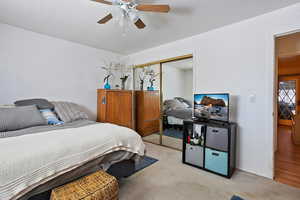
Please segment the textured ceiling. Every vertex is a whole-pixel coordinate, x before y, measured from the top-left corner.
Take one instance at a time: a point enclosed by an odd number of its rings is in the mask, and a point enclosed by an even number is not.
[[[96,22],[111,11],[111,6],[101,4],[87,0],[0,0],[0,22],[20,27],[37,32],[87,45],[94,47],[124,54],[128,54],[194,35],[216,28],[275,10],[299,2],[300,0],[151,0],[145,0],[141,2],[150,3],[168,3],[171,7],[171,12],[167,14],[149,13],[142,13],[141,17],[147,26],[144,30],[139,30],[133,25],[130,26],[126,36],[122,36],[122,29],[114,23],[110,22],[104,25],[99,25]]]

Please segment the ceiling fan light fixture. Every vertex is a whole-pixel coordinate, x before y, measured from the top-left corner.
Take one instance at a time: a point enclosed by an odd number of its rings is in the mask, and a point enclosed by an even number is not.
[[[119,7],[118,6],[114,7],[111,11],[111,13],[113,17],[113,22],[116,24],[118,24],[122,17],[123,19],[124,15],[123,10]]]
[[[138,21],[139,17],[137,13],[133,11],[132,11],[128,13],[128,16],[130,20],[134,23],[136,23]]]
[[[109,0],[111,1],[103,0],[91,0],[93,1],[97,1],[97,2],[109,5],[113,5],[114,8],[112,9],[111,13],[104,17],[100,20],[97,22],[100,24],[104,24],[111,20],[116,24],[118,23],[121,27],[123,27],[127,28],[129,22],[133,22],[136,27],[140,29],[142,29],[146,27],[146,26],[143,21],[139,18],[139,13],[140,11],[151,12],[168,13],[170,10],[170,6],[167,4],[159,4],[161,5],[153,4],[140,4],[140,0]]]
[[[120,5],[120,4],[119,0],[112,0],[112,5]]]
[[[129,9],[127,5],[125,4],[124,4],[120,6],[122,10],[123,9],[125,12],[129,12]]]

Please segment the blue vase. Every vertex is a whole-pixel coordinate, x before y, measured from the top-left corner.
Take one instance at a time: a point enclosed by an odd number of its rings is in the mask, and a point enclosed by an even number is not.
[[[111,87],[109,83],[107,81],[105,85],[104,84],[104,89],[111,89]]]
[[[154,91],[154,87],[150,86],[152,87],[147,87],[147,90],[150,91]]]

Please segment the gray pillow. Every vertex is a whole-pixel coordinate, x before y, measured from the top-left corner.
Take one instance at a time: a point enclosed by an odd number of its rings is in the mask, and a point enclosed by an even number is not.
[[[52,109],[50,110],[54,109],[54,105],[47,100],[45,99],[28,99],[24,100],[20,100],[15,102],[15,105],[18,106],[23,106],[36,105],[38,109]]]
[[[175,99],[171,99],[169,100],[165,100],[164,103],[164,110],[167,111],[177,109],[182,109],[187,107],[184,105],[179,101]]]
[[[180,97],[175,97],[174,99],[178,100],[179,101],[187,106],[187,108],[192,108],[193,107],[192,103],[188,100],[184,98]]]
[[[85,112],[81,111],[81,107],[77,104],[69,102],[52,102],[55,107],[55,111],[61,120],[65,122],[66,123],[78,120],[83,120],[88,119],[88,115]]]
[[[0,132],[12,131],[40,125],[45,125],[48,123],[47,122],[35,105],[31,105],[33,106],[26,106],[11,108],[0,108]]]

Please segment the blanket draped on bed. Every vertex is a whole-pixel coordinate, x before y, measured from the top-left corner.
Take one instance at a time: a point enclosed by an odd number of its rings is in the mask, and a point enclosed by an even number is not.
[[[81,127],[62,129],[23,135],[15,137],[0,138],[0,200],[17,199],[25,193],[35,187],[48,181],[81,165],[94,159],[112,152],[123,150],[129,152],[142,156],[144,155],[145,147],[140,136],[133,130],[115,125],[104,123],[99,123]]]

